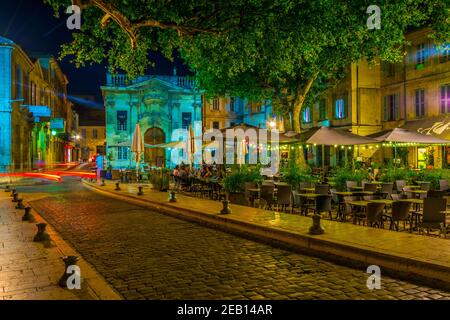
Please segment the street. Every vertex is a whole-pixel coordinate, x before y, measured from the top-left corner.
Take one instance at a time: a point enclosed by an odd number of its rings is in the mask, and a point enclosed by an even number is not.
[[[64,178],[64,182],[30,186],[18,187],[18,191],[84,258],[126,299],[450,299],[450,293],[419,285],[382,276],[382,290],[369,290],[366,286],[368,274],[364,271],[338,265],[326,261],[276,248],[168,216],[98,194],[84,187],[77,178]]]

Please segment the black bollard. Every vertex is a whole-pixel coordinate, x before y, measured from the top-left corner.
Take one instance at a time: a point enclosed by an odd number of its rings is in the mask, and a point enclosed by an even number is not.
[[[231,214],[232,212],[230,208],[229,209],[229,205],[230,201],[228,200],[224,200],[222,201],[223,207],[223,208],[220,212],[220,214]]]
[[[320,214],[314,214],[312,218],[313,220],[313,224],[310,228],[309,230],[309,234],[314,235],[319,235],[324,233],[325,231],[323,227],[321,227],[320,222],[321,218]]]
[[[34,238],[33,242],[39,242],[48,241],[50,240],[50,236],[48,234],[45,229],[46,229],[47,224],[45,223],[38,223],[40,224],[36,224],[38,231]]]
[[[11,186],[7,185],[4,192],[10,192],[10,187]]]
[[[120,184],[119,182],[116,182],[116,186],[115,191],[121,191]]]
[[[18,202],[18,198],[19,194],[17,193],[16,192],[13,196],[12,202]]]
[[[25,209],[25,208],[23,204],[23,199],[18,199],[16,209]]]
[[[25,209],[25,213],[23,217],[22,216],[22,221],[28,221],[32,222],[34,221],[34,217],[31,213],[31,209],[33,208],[29,207],[26,207]]]
[[[138,187],[139,190],[137,194],[137,195],[142,196],[144,194],[143,191],[143,187],[141,186]]]
[[[176,202],[177,202],[176,193],[175,191],[170,191],[169,194],[169,202],[173,203]]]
[[[105,186],[105,181],[103,178],[101,181],[101,186]]]
[[[66,256],[68,257],[64,257],[63,260],[65,264],[65,268],[64,272],[59,281],[59,286],[65,288],[67,288],[67,281],[71,274],[66,272],[69,270],[67,269],[71,266],[75,266],[76,265],[78,260],[79,260],[77,256]]]

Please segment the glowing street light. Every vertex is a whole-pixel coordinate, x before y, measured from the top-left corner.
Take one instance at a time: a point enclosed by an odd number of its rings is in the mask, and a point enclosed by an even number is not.
[[[54,131],[51,132],[52,136],[56,136],[57,132],[56,134],[56,131],[52,130]]]

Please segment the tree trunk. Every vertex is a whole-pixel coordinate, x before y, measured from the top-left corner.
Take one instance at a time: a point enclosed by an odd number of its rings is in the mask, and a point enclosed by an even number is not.
[[[298,133],[302,132],[301,131],[300,120],[301,111],[307,95],[312,85],[316,78],[316,74],[315,76],[311,77],[308,81],[304,88],[303,89],[300,85],[297,87],[296,98],[294,99],[293,106],[293,114],[292,112],[294,131]]]

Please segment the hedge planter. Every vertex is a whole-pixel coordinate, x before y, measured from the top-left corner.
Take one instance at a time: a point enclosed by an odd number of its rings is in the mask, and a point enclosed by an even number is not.
[[[231,204],[243,205],[247,206],[248,204],[248,202],[246,198],[244,193],[237,193],[231,192],[233,193],[228,192],[227,195],[227,197]]]

